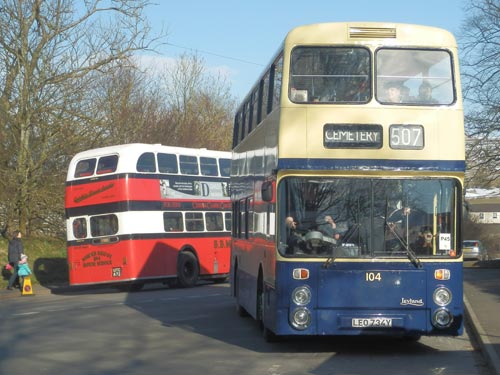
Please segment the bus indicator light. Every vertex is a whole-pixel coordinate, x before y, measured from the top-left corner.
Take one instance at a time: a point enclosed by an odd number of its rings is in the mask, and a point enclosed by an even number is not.
[[[434,276],[436,280],[449,280],[451,276],[450,270],[446,269],[436,269],[435,272]]]
[[[305,280],[309,278],[309,271],[308,269],[300,268],[295,268],[297,269],[293,269],[293,279],[300,280]]]

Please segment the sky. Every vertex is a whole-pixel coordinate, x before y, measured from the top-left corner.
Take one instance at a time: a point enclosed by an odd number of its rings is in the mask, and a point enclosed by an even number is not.
[[[162,30],[167,32],[166,44],[159,47],[154,58],[159,63],[178,58],[182,53],[195,54],[202,58],[208,72],[219,72],[225,76],[233,96],[239,101],[243,99],[278,49],[288,31],[297,26],[321,22],[374,21],[418,24],[444,28],[457,36],[466,16],[464,9],[467,0],[333,0],[242,0],[152,0],[158,3],[150,6],[146,13],[152,28],[152,33],[158,33]]]

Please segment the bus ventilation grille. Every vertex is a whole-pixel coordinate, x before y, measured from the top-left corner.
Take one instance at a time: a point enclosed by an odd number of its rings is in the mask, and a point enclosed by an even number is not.
[[[359,27],[349,27],[349,34],[350,38],[396,38],[396,28],[381,28]]]

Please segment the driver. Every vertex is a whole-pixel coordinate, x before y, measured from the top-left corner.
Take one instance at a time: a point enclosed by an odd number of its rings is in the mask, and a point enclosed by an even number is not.
[[[292,216],[288,216],[285,220],[285,224],[287,228],[287,248],[286,253],[289,254],[304,253],[306,249],[305,243],[303,239],[297,231],[297,223]]]

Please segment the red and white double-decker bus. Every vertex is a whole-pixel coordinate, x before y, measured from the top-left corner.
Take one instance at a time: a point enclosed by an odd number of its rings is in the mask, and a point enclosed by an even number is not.
[[[229,196],[230,152],[166,146],[157,144],[126,144],[89,150],[76,154],[71,161],[67,173],[65,206],[67,229],[67,247],[70,285],[98,284],[111,283],[139,289],[147,282],[162,281],[187,287],[195,285],[199,279],[212,279],[219,282],[226,280],[229,273],[230,259],[231,206]]]

